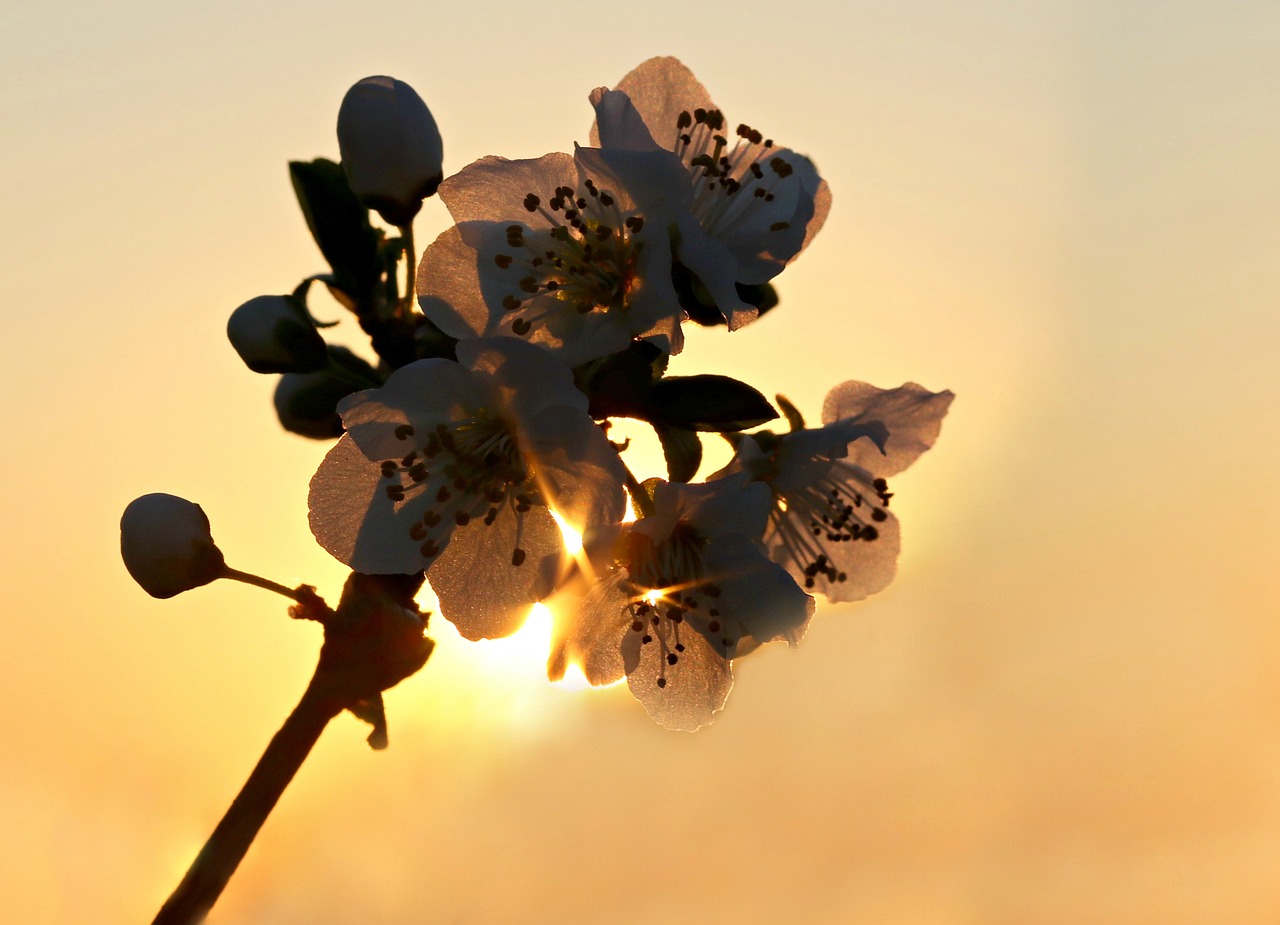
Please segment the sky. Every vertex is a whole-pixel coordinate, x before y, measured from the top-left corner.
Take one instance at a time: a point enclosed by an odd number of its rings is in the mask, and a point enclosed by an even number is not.
[[[165,602],[147,598],[118,561],[118,515],[134,496],[163,490],[200,502],[231,565],[337,598],[344,570],[313,541],[306,524],[306,485],[327,446],[281,432],[270,408],[271,380],[246,371],[225,340],[226,316],[251,296],[283,292],[324,267],[291,196],[286,161],[338,155],[333,122],[345,88],[368,74],[393,74],[418,89],[442,128],[448,173],[486,154],[531,158],[588,140],[590,92],[659,53],[681,57],[726,112],[813,158],[835,195],[827,226],[778,282],[782,306],[746,330],[693,333],[673,372],[732,374],[817,416],[826,390],[847,379],[952,389],[958,395],[935,448],[893,484],[905,545],[895,585],[861,604],[823,605],[799,648],[767,647],[735,665],[736,687],[715,724],[692,735],[658,729],[622,688],[579,692],[544,680],[538,624],[508,642],[467,643],[436,618],[437,650],[424,671],[387,694],[391,748],[372,753],[353,717],[335,720],[270,819],[210,923],[608,923],[787,920],[864,925],[1268,925],[1280,919],[1280,461],[1280,71],[1280,7],[1254,2],[736,3],[550,4],[88,3],[57,1],[0,14],[0,187],[8,219],[0,228],[7,308],[0,316],[8,450],[0,459],[0,629],[0,921],[30,923],[147,922],[170,892],[306,683],[321,640],[267,593],[224,581]],[[443,206],[430,201],[415,226],[421,243],[448,227]],[[348,321],[333,336],[359,345]]]

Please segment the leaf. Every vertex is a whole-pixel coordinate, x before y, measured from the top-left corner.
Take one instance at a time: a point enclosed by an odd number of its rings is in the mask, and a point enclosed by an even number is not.
[[[727,321],[723,313],[716,305],[712,296],[700,279],[690,270],[677,260],[673,260],[672,271],[672,282],[679,303],[692,321],[702,326],[726,326]],[[766,282],[758,284],[734,283],[738,297],[744,302],[755,307],[760,316],[779,305],[779,298],[773,284]]]
[[[615,416],[645,419],[645,407],[654,382],[664,374],[668,357],[657,347],[645,341],[635,341],[626,350],[598,359],[574,369],[575,383],[589,398],[589,415],[598,420]]]
[[[803,417],[797,408],[784,395],[776,394],[775,399],[778,406],[782,411],[788,422],[791,431],[801,430],[805,429],[805,423]]]
[[[701,463],[703,448],[700,440],[694,431],[654,424],[654,428],[662,445],[670,482],[688,482],[694,477]]]
[[[369,223],[368,212],[351,190],[340,164],[320,158],[310,162],[292,161],[288,166],[294,190],[311,234],[336,276],[334,285],[361,302],[377,283],[380,274],[378,249],[379,235]]]
[[[696,375],[684,377],[667,377],[654,384],[646,402],[645,419],[655,424],[697,431],[723,432],[741,430],[757,426],[778,417],[777,413],[761,393],[746,383],[721,375]]]

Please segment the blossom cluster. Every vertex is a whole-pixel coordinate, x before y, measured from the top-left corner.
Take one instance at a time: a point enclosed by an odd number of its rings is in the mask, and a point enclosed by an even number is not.
[[[910,383],[888,390],[849,380],[831,390],[816,428],[780,395],[776,406],[748,384],[725,376],[667,376],[667,358],[683,352],[686,323],[740,330],[777,305],[773,281],[808,245],[827,219],[832,195],[813,162],[745,123],[731,123],[688,69],[674,58],[654,58],[588,98],[596,116],[586,145],[524,161],[487,156],[445,177],[439,132],[426,105],[408,85],[388,77],[367,78],[351,89],[338,114],[341,165],[321,160],[290,165],[309,228],[331,267],[286,295],[252,299],[234,314],[228,335],[252,370],[281,374],[275,406],[285,428],[312,438],[336,439],[310,484],[310,526],[320,545],[358,574],[425,575],[443,614],[468,639],[500,637],[518,630],[534,602],[546,601],[557,616],[548,672],[555,679],[575,664],[594,685],[626,679],[637,700],[664,726],[691,730],[708,723],[730,693],[732,662],[766,642],[800,640],[820,598],[855,601],[884,588],[893,578],[899,539],[888,480],[933,445],[952,396]],[[354,314],[380,359],[375,365],[325,341],[305,302],[318,281]],[[608,427],[617,417],[643,420],[657,432],[666,457],[666,478],[638,479]],[[411,223],[423,197],[437,192],[455,223],[415,258]],[[698,481],[703,434],[722,434],[734,446],[730,463]],[[787,430],[762,429],[780,410]],[[566,548],[566,531],[582,538],[581,552]],[[371,208],[397,233],[370,225]]]

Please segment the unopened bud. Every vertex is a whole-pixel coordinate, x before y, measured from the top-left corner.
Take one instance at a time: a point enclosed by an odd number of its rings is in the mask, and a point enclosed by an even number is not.
[[[227,334],[233,347],[251,370],[258,373],[308,373],[324,368],[328,361],[325,343],[303,306],[290,295],[258,296],[239,306],[228,319]]]
[[[212,539],[209,520],[199,505],[169,494],[153,493],[137,498],[126,507],[121,520],[121,552],[124,563],[131,576],[151,596],[164,599],[209,583],[223,575],[226,570],[223,555]]]
[[[308,438],[324,440],[339,438],[343,432],[343,424],[336,410],[337,403],[349,394],[381,385],[381,381],[372,367],[349,350],[340,346],[329,346],[328,352],[333,364],[316,372],[304,373],[286,373],[281,377],[274,394],[274,406],[281,425],[285,430]]]
[[[377,210],[386,222],[399,227],[407,224],[419,211],[422,200],[435,192],[442,179],[442,140],[435,121],[425,103],[407,83],[385,76],[373,76],[359,81],[345,95],[338,114],[337,131],[342,164],[351,189],[367,207]]]

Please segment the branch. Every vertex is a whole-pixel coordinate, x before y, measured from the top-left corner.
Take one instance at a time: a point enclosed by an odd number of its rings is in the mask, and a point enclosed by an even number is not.
[[[189,925],[203,921],[237,868],[267,817],[319,738],[329,721],[343,710],[343,704],[335,699],[329,685],[319,681],[321,670],[319,666],[301,700],[272,739],[250,776],[178,886],[155,918],[152,925]]]

